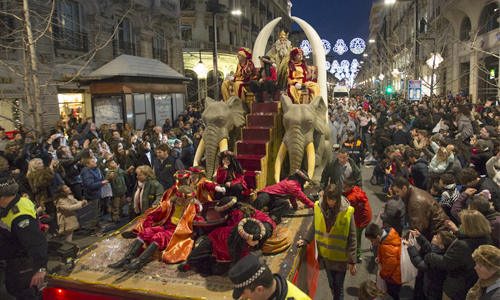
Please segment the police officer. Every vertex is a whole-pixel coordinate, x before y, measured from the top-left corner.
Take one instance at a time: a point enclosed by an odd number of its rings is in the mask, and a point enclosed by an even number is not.
[[[234,285],[233,296],[234,299],[267,300],[311,300],[307,295],[281,275],[279,274],[273,274],[265,262],[261,261],[255,254],[249,254],[237,262],[230,270],[228,276]]]
[[[349,130],[348,135],[348,139],[343,143],[343,147],[349,149],[349,157],[353,159],[357,166],[360,167],[360,164],[364,164],[365,154],[364,150],[363,143],[361,140],[356,138],[356,136],[355,132]]]
[[[14,296],[18,299],[38,299],[37,295],[38,293],[37,285],[44,280],[48,258],[47,249],[47,242],[44,236],[40,230],[34,204],[31,200],[18,196],[18,185],[10,176],[7,172],[0,172],[0,260],[5,260],[7,272],[5,282],[8,293]]]

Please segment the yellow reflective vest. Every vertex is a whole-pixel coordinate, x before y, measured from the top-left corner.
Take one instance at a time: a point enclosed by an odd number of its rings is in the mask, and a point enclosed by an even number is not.
[[[37,217],[34,203],[30,200],[26,198],[20,198],[16,205],[10,209],[6,216],[0,219],[0,227],[5,229],[11,232],[12,224],[13,220],[18,217],[23,215],[27,215],[31,217],[37,221]],[[17,224],[22,226],[25,224]]]
[[[351,206],[345,211],[338,213],[335,222],[335,224],[331,227],[330,232],[327,232],[326,223],[324,216],[318,202],[316,202],[314,208],[315,236],[317,248],[319,255],[333,261],[347,261],[347,243],[350,227],[351,218],[355,208]]]
[[[311,298],[292,283],[287,280],[288,292],[285,299],[288,300],[311,300]]]

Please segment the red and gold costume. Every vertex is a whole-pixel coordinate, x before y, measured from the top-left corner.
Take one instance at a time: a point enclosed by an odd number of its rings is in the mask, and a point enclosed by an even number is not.
[[[220,185],[203,177],[195,182],[191,182],[191,187],[195,190],[196,198],[201,202],[207,202],[215,200],[213,192],[216,190],[214,189]],[[198,176],[204,176],[205,172],[203,170],[193,167],[189,167],[189,171],[195,174],[201,174]]]
[[[234,80],[225,80],[222,85],[221,90],[222,94],[222,98],[226,101],[230,97],[230,93],[229,88],[231,86],[240,99],[243,99],[243,94],[247,92],[244,86],[245,83],[249,83],[256,75],[255,67],[252,61],[252,54],[250,49],[246,48],[239,48],[238,54],[246,57],[246,61],[243,63],[238,63],[237,70],[234,76]]]
[[[318,84],[307,79],[308,75],[308,69],[305,60],[298,62],[294,61],[295,56],[299,53],[304,52],[299,48],[293,48],[290,54],[290,58],[288,76],[288,85],[287,92],[291,99],[293,99],[296,104],[302,104],[301,90],[298,90],[295,85],[298,83],[306,86],[310,93],[310,98],[312,99],[320,95],[320,88]]]
[[[175,263],[186,260],[193,247],[194,243],[191,237],[193,233],[192,221],[204,221],[204,219],[196,215],[202,210],[201,204],[197,201],[186,206],[179,203],[171,203],[171,201],[161,201],[161,209],[157,209],[149,214],[143,224],[143,229],[137,237],[148,244],[157,242],[159,250],[164,250],[162,254],[162,260],[167,263]],[[165,213],[166,218],[160,218]]]

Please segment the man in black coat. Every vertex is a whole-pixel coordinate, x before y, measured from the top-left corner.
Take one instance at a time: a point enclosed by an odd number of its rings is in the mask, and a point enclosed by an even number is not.
[[[165,190],[166,191],[172,187],[175,183],[174,175],[176,171],[185,169],[183,163],[177,158],[170,155],[169,154],[171,150],[168,144],[163,143],[156,147],[157,156],[153,164],[153,168],[157,181],[161,183]]]
[[[412,164],[411,168],[411,172],[412,178],[414,182],[414,186],[423,190],[427,190],[427,187],[429,180],[428,161],[425,155],[421,157],[417,151],[413,151],[409,154],[409,158]]]
[[[405,145],[409,145],[409,144],[411,140],[410,134],[404,131],[404,127],[402,124],[398,123],[396,125],[396,130],[393,134],[392,138],[395,145],[401,145],[399,144]]]
[[[484,190],[488,190],[491,195],[491,201],[495,209],[498,213],[500,210],[500,189],[498,185],[494,181],[487,177],[481,178],[475,170],[471,168],[464,168],[456,176],[457,180],[457,184],[463,184],[462,190],[466,190],[468,188],[473,188],[480,192]]]

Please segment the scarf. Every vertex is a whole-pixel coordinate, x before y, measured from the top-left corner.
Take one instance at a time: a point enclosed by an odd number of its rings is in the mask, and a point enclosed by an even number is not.
[[[134,196],[134,208],[135,212],[140,214],[141,212],[141,201],[142,197],[143,189],[145,185],[146,181],[143,182],[137,181],[137,190]]]
[[[479,278],[479,279],[475,285],[470,289],[466,297],[466,300],[479,300],[486,291],[486,289],[495,283],[500,277],[500,271],[498,271],[488,279],[483,279]]]
[[[324,216],[327,229],[328,230],[330,230],[333,225],[335,218],[337,214],[334,209],[328,205],[325,205],[326,209],[324,209]]]
[[[434,253],[441,255],[445,255],[443,254],[447,251],[443,249],[442,249],[435,245],[436,244],[431,243],[431,252]]]

